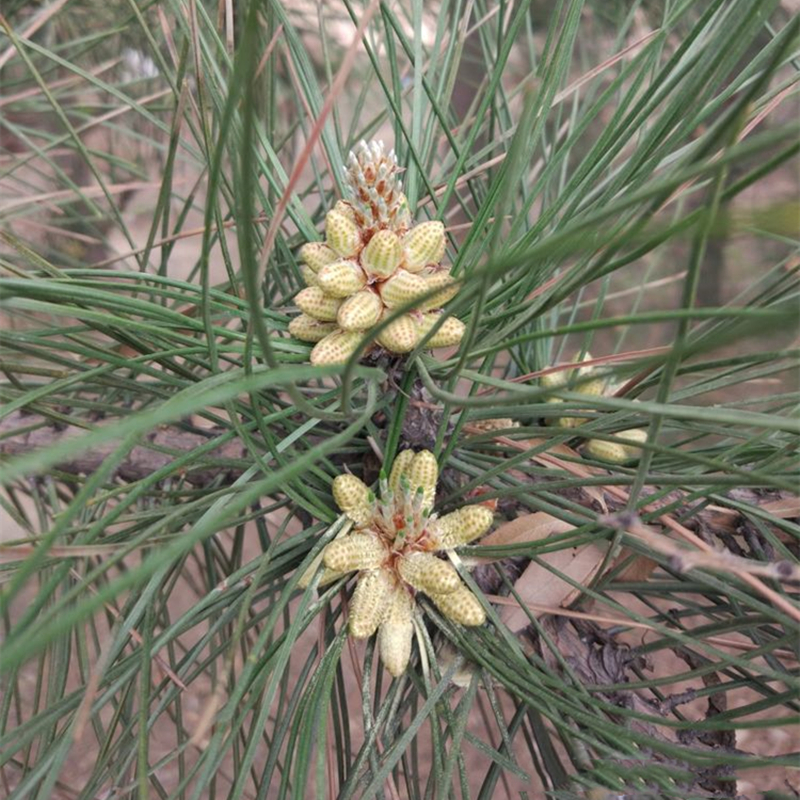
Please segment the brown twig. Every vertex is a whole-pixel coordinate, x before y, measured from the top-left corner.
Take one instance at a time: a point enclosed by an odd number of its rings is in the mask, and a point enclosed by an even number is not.
[[[167,466],[177,458],[193,451],[225,433],[220,429],[212,429],[202,433],[187,430],[179,425],[170,425],[158,428],[145,436],[147,442],[133,447],[117,468],[115,475],[125,481],[138,481]],[[48,448],[86,433],[85,429],[76,425],[56,427],[45,416],[38,414],[27,414],[17,411],[0,420],[0,456],[9,458]],[[204,460],[223,460],[228,463],[223,467],[216,465],[189,467],[184,476],[186,481],[194,485],[206,485],[223,474],[227,482],[240,475],[246,466],[246,447],[239,439],[232,439],[202,456]],[[58,465],[58,469],[69,474],[92,474],[117,447],[117,442],[110,442],[88,450],[82,450]],[[99,426],[114,425],[114,419],[99,422]]]
[[[739,571],[737,576],[765,599],[800,623],[800,609],[785,597],[767,585],[758,577],[749,572]],[[699,552],[713,555],[717,551],[669,514],[659,514],[658,521]],[[549,452],[533,455],[533,460],[543,465],[580,477],[584,477],[594,474],[603,474],[598,469],[565,461]],[[631,498],[626,490],[612,484],[604,486],[605,492],[626,507]],[[524,451],[532,447],[530,442],[513,440],[503,436],[496,436],[495,440],[510,448]],[[646,504],[642,510],[649,512],[659,510],[652,504]],[[538,440],[531,440],[535,444],[539,444]]]
[[[655,550],[670,557],[672,567],[679,572],[701,569],[739,575],[757,575],[775,580],[796,582],[800,580],[800,567],[784,560],[775,562],[761,562],[735,555],[727,550],[714,550],[708,551],[690,550],[646,526],[635,516],[623,513],[608,515],[598,520],[614,529],[622,530],[639,539]]]
[[[579,611],[572,609],[525,601],[524,606],[540,615],[549,615],[588,621],[600,625],[606,625],[641,630],[657,634],[661,631],[653,624],[649,624],[630,619],[614,617],[588,612]],[[760,645],[746,641],[741,641],[719,636],[703,636],[701,641],[720,647],[724,647],[744,651],[750,651],[758,649]],[[514,597],[502,596],[488,593],[487,598],[494,604],[505,606],[521,606],[520,602]],[[790,651],[781,649],[781,656],[796,660],[795,654]],[[686,635],[692,635],[692,631],[687,631]]]

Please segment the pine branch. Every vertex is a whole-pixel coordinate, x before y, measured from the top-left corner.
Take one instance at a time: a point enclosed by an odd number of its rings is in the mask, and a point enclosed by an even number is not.
[[[167,425],[155,429],[146,436],[146,441],[130,450],[115,472],[116,476],[124,481],[138,481],[167,466],[177,458],[198,448],[224,433],[222,429],[211,429],[201,432],[188,430],[180,425]],[[85,429],[76,425],[57,426],[44,416],[17,411],[0,421],[0,455],[9,458],[29,453],[33,450],[48,448],[85,433]],[[244,471],[246,448],[240,439],[232,439],[202,456],[203,462],[185,472],[185,480],[196,486],[206,485],[223,475],[226,483],[233,480]],[[112,442],[90,450],[79,451],[69,460],[57,465],[60,471],[74,475],[92,474],[114,450],[118,443]],[[114,425],[114,419],[105,419],[102,425]],[[226,463],[208,465],[210,461]]]

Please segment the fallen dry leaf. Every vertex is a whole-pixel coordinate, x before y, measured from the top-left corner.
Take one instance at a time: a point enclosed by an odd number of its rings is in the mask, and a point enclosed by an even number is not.
[[[791,519],[796,517],[800,517],[800,497],[787,497],[764,504],[761,509],[771,514],[776,517],[784,519]]]
[[[553,606],[566,606],[579,596],[580,591],[554,572],[558,571],[584,587],[594,577],[602,562],[606,551],[594,543],[545,554],[539,560],[545,563],[531,562],[517,581],[515,588],[523,604],[532,603]],[[520,607],[504,607],[500,613],[500,617],[510,630],[516,632],[529,625],[529,619],[524,609]]]
[[[643,555],[637,555],[616,575],[615,582],[642,582],[648,579],[657,566],[657,562]],[[612,569],[616,568],[621,562],[629,558],[630,554],[629,550],[623,548],[622,552],[613,565]]]
[[[480,545],[493,547],[511,544],[540,541],[553,535],[564,533],[574,530],[574,526],[545,512],[535,512],[515,519],[502,525],[481,540]]]
[[[589,584],[603,562],[607,549],[606,542],[581,545],[543,554],[529,564],[514,585],[521,603],[536,606],[562,607],[569,604],[580,594],[580,590],[555,573],[560,573],[582,586]],[[484,546],[497,546],[506,544],[541,541],[553,535],[574,530],[573,526],[544,512],[537,512],[516,519],[502,526],[482,540],[480,544]],[[501,620],[514,632],[521,630],[530,622],[524,608],[514,605],[506,605],[499,612]]]

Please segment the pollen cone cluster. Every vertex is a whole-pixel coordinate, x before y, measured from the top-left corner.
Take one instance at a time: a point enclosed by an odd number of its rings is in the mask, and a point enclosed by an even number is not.
[[[381,473],[378,499],[359,478],[346,474],[338,476],[333,483],[334,500],[354,524],[352,532],[331,542],[322,553],[320,584],[328,583],[354,571],[359,573],[349,612],[349,632],[354,638],[363,639],[377,633],[380,656],[390,673],[398,677],[406,669],[412,649],[415,596],[418,591],[426,594],[446,617],[465,626],[479,626],[485,621],[485,611],[476,597],[463,582],[450,562],[436,556],[479,538],[492,526],[493,512],[483,505],[470,505],[440,517],[432,513],[438,476],[437,464],[432,452],[407,450],[398,454],[389,477]],[[313,564],[299,582],[302,587],[308,585],[319,564]]]
[[[584,448],[585,452],[594,458],[611,463],[620,464],[640,459],[641,453],[641,445],[647,442],[648,435],[645,429],[636,428],[616,432],[613,436],[622,441],[612,442],[595,439],[588,439]]]
[[[541,376],[539,380],[542,387],[555,390],[564,389],[589,396],[602,396],[606,390],[606,378],[592,376],[597,372],[593,366],[584,366],[561,371]],[[588,421],[586,418],[567,417],[547,418],[547,424],[565,428],[576,428]],[[560,403],[564,402],[561,398],[550,396],[545,399],[549,403]],[[592,356],[587,352],[584,356],[584,361],[592,360]]]
[[[325,224],[326,242],[310,242],[301,247],[302,273],[307,286],[296,295],[296,303],[302,313],[291,322],[288,330],[298,339],[316,343],[311,353],[311,364],[344,363],[361,345],[368,333],[393,316],[392,321],[377,334],[377,344],[395,354],[409,353],[442,319],[441,307],[458,292],[458,284],[440,263],[445,253],[445,234],[442,222],[431,221],[412,226],[408,204],[397,175],[399,170],[394,152],[385,153],[383,142],[362,142],[350,153],[345,174],[350,197],[337,203],[327,215]],[[430,348],[459,344],[464,332],[465,324],[453,317],[445,317],[427,343]],[[406,308],[399,316],[395,309]]]
[[[470,420],[469,425],[478,432],[491,432],[503,430],[511,428],[520,427],[520,423],[510,418],[492,418],[480,420]]]
[[[639,458],[641,453],[641,445],[647,441],[647,431],[640,429],[627,429],[614,434],[621,442],[611,442],[595,439],[588,439],[584,447],[585,452],[596,459],[612,463],[622,464]],[[606,379],[597,375],[596,369],[590,365],[541,376],[539,385],[548,389],[564,389],[591,396],[600,396],[613,393],[614,387],[608,385]],[[584,418],[568,417],[546,419],[547,424],[554,425],[565,428],[576,428],[588,421]],[[560,398],[551,396],[546,398],[547,403],[560,403],[564,401]],[[592,359],[591,355],[587,352],[584,357],[584,362]]]

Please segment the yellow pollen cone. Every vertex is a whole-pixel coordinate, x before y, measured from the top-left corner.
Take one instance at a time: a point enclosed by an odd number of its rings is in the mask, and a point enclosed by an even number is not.
[[[601,396],[604,394],[606,383],[605,379],[597,378],[585,382],[576,384],[574,390],[579,393],[591,396]]]
[[[430,451],[424,450],[414,455],[405,473],[408,479],[412,492],[415,492],[418,487],[422,488],[424,493],[423,508],[431,508],[434,502],[438,477],[438,465],[435,457]]]
[[[379,296],[370,289],[365,289],[352,295],[343,301],[338,313],[337,320],[340,327],[347,331],[364,331],[374,326],[380,319],[383,309],[383,305]]]
[[[626,440],[626,443],[609,442],[595,439],[588,440],[584,447],[586,453],[597,459],[611,463],[620,464],[640,458],[641,454],[641,445],[647,441],[647,431],[643,429],[628,429],[615,434],[617,438]]]
[[[458,344],[463,337],[466,328],[465,324],[455,317],[450,316],[445,319],[441,326],[431,338],[426,342],[426,346],[433,348],[452,346]],[[429,332],[442,316],[442,312],[430,312],[422,315],[416,321],[419,333],[421,339]]]
[[[415,455],[414,451],[409,449],[401,452],[396,455],[393,464],[389,479],[389,485],[392,491],[396,493],[400,490],[400,481],[402,476],[407,473],[408,468]]]
[[[431,526],[439,549],[445,550],[455,548],[473,541],[489,530],[493,521],[493,512],[485,506],[471,504],[434,521]]]
[[[306,589],[310,584],[322,562],[324,551],[316,556],[308,567],[301,576],[297,584],[299,589]]]
[[[629,460],[625,446],[617,443],[604,441],[595,439],[589,439],[584,446],[584,450],[586,454],[596,459],[615,464],[622,464]]]
[[[396,308],[409,303],[425,293],[429,288],[424,278],[419,275],[415,275],[404,270],[400,270],[380,287],[381,296],[384,304],[389,308]]]
[[[539,384],[542,388],[551,389],[556,389],[561,388],[566,385],[569,379],[572,370],[566,370],[564,371],[554,372],[542,375],[539,378]]]
[[[401,316],[394,320],[378,335],[377,340],[380,345],[391,352],[400,354],[411,351],[415,346],[419,338],[417,327],[412,317],[407,314]]]
[[[361,237],[359,229],[355,222],[342,212],[333,209],[326,215],[326,244],[340,256],[344,258],[354,257],[361,249]]]
[[[311,365],[343,364],[354,354],[359,347],[364,335],[360,332],[342,331],[338,329],[318,342],[312,350],[310,356]]]
[[[339,257],[333,250],[323,243],[319,242],[309,242],[302,246],[299,251],[299,255],[302,261],[315,273],[319,271],[322,267],[339,259]]]
[[[617,438],[625,440],[625,448],[628,453],[628,457],[632,459],[641,457],[641,445],[646,444],[648,437],[648,431],[644,429],[627,429],[616,434]]]
[[[606,386],[606,378],[587,379],[596,369],[592,366],[572,368],[541,376],[539,380],[540,386],[549,389],[565,389],[589,396],[599,396],[604,393]],[[587,418],[567,416],[563,417],[549,417],[544,421],[548,425],[569,429],[576,428],[587,422]],[[565,401],[561,398],[549,396],[544,399],[549,403],[561,403]],[[591,355],[586,353],[583,360],[591,360]]]
[[[358,570],[375,569],[382,565],[388,554],[386,548],[380,539],[372,533],[364,533],[356,532],[335,540],[325,548],[323,560],[326,567],[337,572],[342,573]]]
[[[307,315],[321,321],[335,321],[341,301],[326,294],[320,287],[312,286],[302,290],[295,296],[295,302],[299,309]]]
[[[391,598],[394,580],[387,570],[377,569],[361,573],[350,604],[349,627],[350,634],[357,639],[366,639],[373,635],[383,620],[388,609],[388,604]]]
[[[296,338],[303,341],[316,343],[335,331],[337,328],[336,324],[331,322],[322,322],[304,313],[290,321],[288,328],[289,332]]]
[[[321,575],[317,585],[321,588],[342,578],[346,573],[339,572],[325,567]]]
[[[398,677],[405,671],[410,659],[413,640],[413,617],[414,601],[404,587],[398,585],[393,592],[385,617],[379,628],[378,641],[380,657],[386,668],[392,676]]]
[[[338,200],[335,204],[333,210],[343,215],[353,222],[356,223],[356,216],[355,211],[350,203],[344,200]]]
[[[486,619],[485,611],[478,600],[468,588],[463,584],[453,592],[445,594],[437,594],[431,595],[431,599],[443,614],[450,619],[465,626],[478,626],[484,623]]]
[[[307,264],[300,264],[300,272],[306,286],[318,286],[316,274]]]
[[[588,418],[568,417],[562,417],[558,418],[549,418],[546,420],[546,424],[563,428],[570,429],[579,427],[588,421]]]
[[[421,552],[414,552],[398,559],[398,570],[403,580],[415,589],[430,595],[437,594],[446,594],[457,590],[462,584],[457,572],[451,564],[429,553]]]
[[[301,576],[298,582],[298,588],[305,589],[309,586],[318,569],[322,566],[323,570],[317,585],[321,587],[337,580],[347,573],[331,570],[323,565],[323,558],[327,549],[327,547],[314,558],[309,566]]]
[[[392,230],[384,229],[375,233],[361,253],[360,260],[362,266],[367,272],[380,278],[386,278],[394,274],[400,264],[403,254],[399,238]]]
[[[411,272],[417,272],[429,265],[436,265],[440,263],[444,255],[446,245],[444,226],[440,221],[430,221],[419,224],[406,233],[402,240],[405,268]]]
[[[486,432],[497,431],[520,426],[520,423],[510,418],[491,418],[493,419],[475,420],[470,420],[469,425],[473,428]]]
[[[442,307],[457,294],[459,287],[459,283],[446,271],[441,271],[432,274],[424,278],[426,292],[436,289],[441,289],[419,305],[419,310],[423,312]]]
[[[367,523],[371,516],[370,505],[368,500],[369,489],[360,479],[353,475],[346,473],[337,476],[333,481],[332,492],[335,501],[340,510],[344,513],[358,525]]]
[[[329,295],[336,298],[345,298],[362,289],[366,283],[367,279],[362,269],[354,261],[339,260],[323,267],[316,276],[319,286]]]

